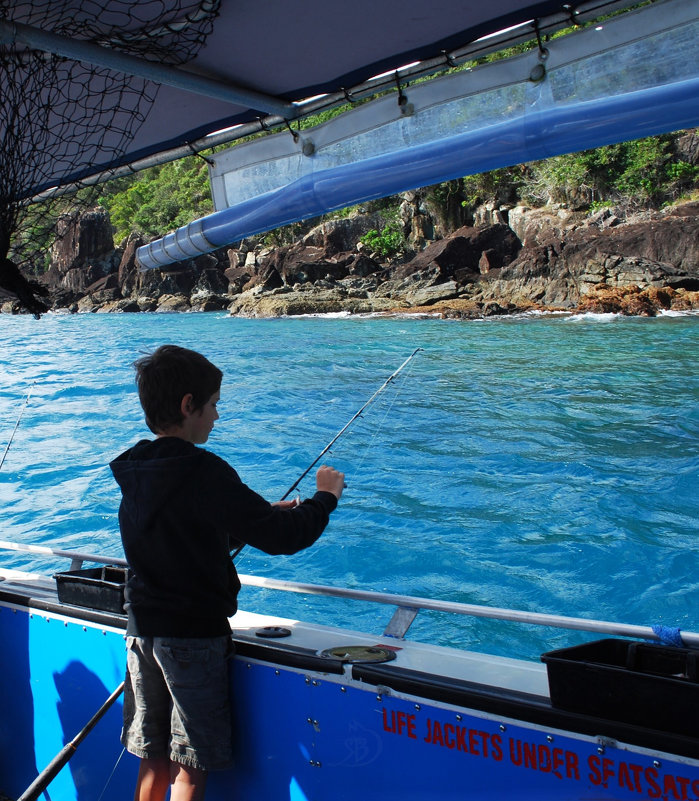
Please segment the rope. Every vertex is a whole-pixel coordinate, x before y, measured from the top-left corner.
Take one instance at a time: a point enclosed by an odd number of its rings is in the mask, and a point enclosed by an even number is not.
[[[652,626],[653,631],[663,645],[667,645],[677,647],[684,647],[685,645],[682,639],[679,627],[673,627],[657,624]]]

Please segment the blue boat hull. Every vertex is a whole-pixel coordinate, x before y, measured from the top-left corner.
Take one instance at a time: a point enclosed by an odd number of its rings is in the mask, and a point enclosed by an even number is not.
[[[430,664],[430,647],[395,640],[396,660],[380,663],[349,664],[320,652],[330,638],[339,643],[348,632],[319,627],[278,640],[257,637],[255,625],[237,629],[233,618],[237,655],[231,671],[238,764],[232,770],[211,774],[206,799],[288,799],[292,801],[354,801],[358,798],[409,801],[465,801],[621,799],[664,798],[688,801],[699,798],[699,741],[688,737],[653,731],[555,710],[546,697],[494,683],[489,685],[415,667]],[[7,582],[0,593],[0,631],[4,645],[3,680],[0,684],[0,790],[12,798],[20,797],[36,776],[81,729],[123,679],[125,659],[123,616],[70,607],[51,600],[36,601],[8,591]],[[122,801],[132,795],[138,764],[120,745],[121,705],[117,700],[79,747],[49,787],[50,801]],[[434,649],[439,662],[452,659],[451,649]],[[513,670],[514,660],[501,660],[503,673]],[[411,646],[420,650],[410,663]],[[525,673],[542,667],[524,665]]]

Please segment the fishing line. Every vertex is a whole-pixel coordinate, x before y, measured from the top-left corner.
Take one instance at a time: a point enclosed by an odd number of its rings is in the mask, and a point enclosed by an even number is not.
[[[5,462],[6,457],[14,438],[16,432],[19,426],[21,419],[30,397],[32,388],[34,387],[35,381],[33,381],[26,396],[13,430],[4,452],[1,460],[0,461],[0,470]]]
[[[101,801],[101,800],[105,793],[126,751],[126,747],[123,747],[121,752],[114,765],[110,774],[105,783],[104,787],[97,800],[97,801]]]
[[[404,374],[401,382],[397,387],[392,399],[387,406],[382,418],[374,428],[374,431],[369,441],[362,450],[361,457],[358,463],[353,468],[352,474],[349,478],[353,482],[355,476],[359,475],[369,453],[374,450],[374,446],[380,435],[384,431],[386,422],[391,412],[406,384],[413,365]]]
[[[364,411],[386,388],[407,365],[422,348],[416,348],[412,353],[388,378],[381,386],[365,403],[325,447],[296,480],[281,498],[282,501],[291,494],[310,471],[330,449],[335,442],[345,433],[355,420],[359,418]]]
[[[303,479],[338,440],[361,415],[364,411],[394,380],[412,360],[423,348],[418,347],[411,354],[384,382],[329,442],[301,474],[281,498],[281,501],[285,500],[298,486]],[[231,558],[235,559],[245,546],[243,542],[233,553]]]

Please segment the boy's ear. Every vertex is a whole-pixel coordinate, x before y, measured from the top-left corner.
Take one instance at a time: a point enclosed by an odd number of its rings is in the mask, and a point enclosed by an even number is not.
[[[182,397],[180,408],[183,418],[186,418],[192,414],[193,410],[193,393],[188,393]]]

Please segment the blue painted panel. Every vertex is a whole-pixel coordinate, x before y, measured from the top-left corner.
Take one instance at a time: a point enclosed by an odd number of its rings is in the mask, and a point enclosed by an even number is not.
[[[316,760],[315,733],[312,722],[310,683],[303,674],[263,665],[251,664],[243,660],[235,660],[232,678],[233,710],[236,745],[236,764],[233,770],[210,775],[206,798],[265,799],[289,799],[293,801],[305,801],[307,789],[312,782],[314,769],[310,762]]]
[[[65,622],[49,617],[0,607],[0,632],[5,651],[0,697],[3,718],[0,734],[3,746],[0,755],[0,788],[11,797],[17,797],[29,786],[36,776],[86,724],[123,678],[125,659],[124,642],[121,634],[88,627],[78,622]],[[72,758],[50,785],[50,801],[93,801],[101,795],[122,752],[119,736],[121,727],[122,705],[118,700],[78,748]],[[126,753],[102,796],[103,801],[124,801],[124,780],[132,787],[135,781],[136,760]]]
[[[456,709],[442,709],[428,703],[419,704],[340,684],[324,676],[307,682],[304,677],[264,666],[236,664],[235,689],[239,698],[237,713],[238,730],[245,733],[240,754],[242,759],[236,798],[270,798],[297,801],[354,801],[358,798],[386,801],[503,801],[509,797],[522,801],[580,801],[592,798],[619,801],[631,799],[664,798],[691,801],[699,800],[699,763],[683,764],[678,760],[667,760],[606,746],[601,754],[596,743],[530,727],[481,718]]]
[[[207,801],[274,799],[278,801],[478,801],[580,801],[593,798],[613,801],[664,798],[674,801],[699,800],[699,761],[658,758],[606,746],[601,754],[596,743],[464,712],[377,694],[374,688],[343,685],[340,677],[319,676],[236,659],[232,668],[233,709],[237,762],[233,770],[210,774]],[[0,607],[0,629],[4,650],[0,703],[0,792],[18,798],[38,773],[88,721],[124,676],[124,642],[121,634]],[[120,756],[121,705],[118,701],[81,745],[48,790],[48,801],[121,801],[132,797],[138,760],[126,754],[109,777]]]
[[[502,801],[513,796],[518,801],[569,801],[592,798],[633,799],[667,796],[669,788],[671,798],[695,798],[699,793],[699,768],[668,763],[656,768],[652,758],[607,747],[601,755],[596,744],[527,727],[506,724],[423,703],[417,704],[387,696],[379,697],[351,688],[344,693],[328,682],[318,688],[318,704],[323,710],[319,723],[322,734],[317,750],[322,762],[325,782],[334,788],[333,801],[373,797],[388,801]],[[322,793],[313,798],[322,801]]]

